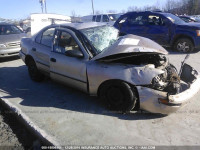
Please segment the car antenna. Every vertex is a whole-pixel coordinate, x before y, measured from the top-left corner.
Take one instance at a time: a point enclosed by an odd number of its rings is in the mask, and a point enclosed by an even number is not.
[[[183,67],[186,61],[190,56],[190,54],[187,54],[184,59],[181,65],[181,67],[179,73],[179,78],[182,72]]]

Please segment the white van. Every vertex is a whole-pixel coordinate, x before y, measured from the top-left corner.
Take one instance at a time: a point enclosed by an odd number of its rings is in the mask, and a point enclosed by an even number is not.
[[[33,35],[39,31],[43,28],[49,25],[54,24],[58,24],[71,23],[71,17],[62,15],[54,14],[31,14],[31,35]]]
[[[123,14],[113,14],[109,13],[111,14],[103,14],[95,15],[83,16],[81,19],[82,22],[101,22],[106,23],[112,25],[116,22],[115,21]]]

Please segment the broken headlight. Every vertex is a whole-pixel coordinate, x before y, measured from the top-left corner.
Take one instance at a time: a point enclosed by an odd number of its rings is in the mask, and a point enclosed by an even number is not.
[[[166,69],[165,73],[159,75],[153,78],[152,82],[151,87],[154,89],[166,92],[168,92],[168,94],[172,95],[180,93],[181,84],[180,83],[180,79],[177,73],[177,72],[176,68],[172,65],[170,64],[166,67],[165,71]]]
[[[167,84],[166,85],[165,80],[167,76],[166,72],[163,74],[161,74],[153,78],[152,83],[152,88],[155,89],[160,90],[164,90]]]

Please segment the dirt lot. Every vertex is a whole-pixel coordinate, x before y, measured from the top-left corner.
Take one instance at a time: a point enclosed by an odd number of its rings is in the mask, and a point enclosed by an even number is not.
[[[13,112],[7,109],[2,105],[0,103],[0,149],[21,149],[19,150],[28,149],[33,149],[39,147],[41,147],[41,143],[39,139],[28,130],[21,121],[19,121],[13,113]]]
[[[7,119],[2,116],[2,114],[1,112],[0,115],[0,146],[11,146],[15,147],[15,146],[17,147],[22,146],[15,134],[13,132],[9,125],[6,122],[5,124],[5,119]],[[1,107],[0,109],[0,113],[1,111]]]
[[[126,115],[110,112],[104,108],[102,104],[98,99],[87,95],[65,86],[61,85],[50,80],[46,80],[41,83],[36,83],[31,81],[28,75],[27,69],[23,62],[19,59],[15,58],[16,59],[7,59],[1,60],[0,67],[0,92],[2,99],[5,99],[22,110],[37,127],[44,131],[46,135],[57,142],[61,145],[89,145],[93,144],[102,145],[138,145],[181,146],[200,146],[200,109],[200,92],[184,107],[175,113],[165,117],[148,113],[134,112]],[[180,63],[186,55],[184,54],[170,53],[169,59],[179,70]],[[190,64],[200,72],[200,52],[192,54],[188,62]]]

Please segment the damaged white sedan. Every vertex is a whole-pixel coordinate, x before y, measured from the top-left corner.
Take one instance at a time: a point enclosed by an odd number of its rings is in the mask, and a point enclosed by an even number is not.
[[[200,79],[196,70],[184,62],[182,62],[181,71],[178,72],[176,68],[170,63],[166,57],[167,52],[163,47],[148,39],[133,35],[127,35],[119,38],[118,30],[110,26],[87,23],[88,24],[78,24],[52,25],[45,28],[31,38],[22,39],[21,44],[21,50],[20,55],[22,59],[28,67],[29,74],[32,80],[37,81],[42,81],[45,75],[50,77],[55,80],[83,91],[91,95],[98,96],[107,103],[110,109],[125,112],[135,109],[140,109],[155,113],[168,114],[174,112],[195,95],[200,90]]]

